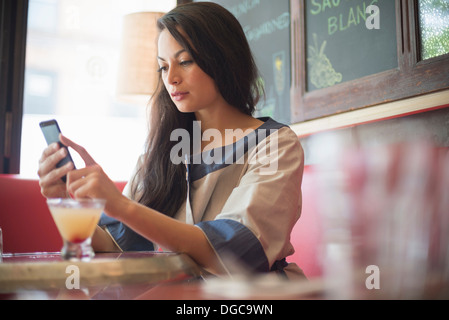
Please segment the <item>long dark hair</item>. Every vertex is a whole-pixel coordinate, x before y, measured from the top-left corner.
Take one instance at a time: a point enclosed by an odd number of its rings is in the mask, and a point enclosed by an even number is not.
[[[214,80],[223,98],[230,104],[245,114],[252,115],[263,91],[258,80],[258,71],[243,30],[237,19],[228,11],[220,5],[210,2],[193,2],[177,7],[160,18],[157,25],[160,32],[167,30],[190,55],[197,65]],[[146,149],[132,184],[132,197],[140,203],[172,217],[176,214],[185,199],[187,193],[186,170],[184,164],[174,164],[170,158],[170,151],[179,141],[170,141],[170,134],[177,129],[186,129],[192,138],[193,123],[195,119],[194,113],[181,113],[172,101],[160,78],[159,83],[151,101],[150,130],[146,143]]]

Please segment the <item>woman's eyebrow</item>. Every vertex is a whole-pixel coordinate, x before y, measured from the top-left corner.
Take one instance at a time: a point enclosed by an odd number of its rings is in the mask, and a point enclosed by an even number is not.
[[[182,49],[178,51],[174,56],[175,59],[179,57],[179,55],[187,51],[184,49]],[[167,61],[163,58],[158,56],[157,59],[164,61]]]

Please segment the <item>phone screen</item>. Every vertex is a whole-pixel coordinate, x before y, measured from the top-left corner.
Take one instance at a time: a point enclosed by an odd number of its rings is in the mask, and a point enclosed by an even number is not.
[[[44,121],[40,123],[40,126],[45,138],[48,145],[57,142],[59,143],[61,147],[63,147],[67,149],[67,156],[59,162],[56,166],[58,168],[70,162],[74,163],[70,154],[66,146],[63,145],[59,140],[60,129],[58,124],[56,120],[47,120],[49,121]],[[63,177],[63,181],[65,181],[67,177]]]
[[[50,121],[45,121],[40,123],[40,126],[45,138],[48,145],[49,145],[55,142],[59,142],[59,138],[60,130],[58,125],[56,121],[54,120],[48,120]]]

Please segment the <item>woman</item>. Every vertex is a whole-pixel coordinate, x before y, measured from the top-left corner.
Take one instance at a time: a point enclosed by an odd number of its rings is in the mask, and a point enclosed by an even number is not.
[[[139,159],[135,174],[121,195],[115,185],[82,147],[61,135],[61,142],[77,151],[86,163],[86,168],[75,170],[71,164],[56,170],[55,165],[66,153],[55,144],[45,150],[40,161],[39,173],[42,192],[45,197],[59,197],[68,193],[77,198],[103,198],[108,201],[93,240],[95,250],[155,250],[159,248],[188,254],[200,265],[213,274],[230,273],[236,264],[255,271],[275,271],[289,276],[302,275],[302,271],[295,265],[286,263],[286,257],[294,252],[289,240],[291,230],[299,217],[301,208],[301,184],[303,168],[303,152],[298,139],[291,129],[270,119],[257,119],[251,116],[262,91],[259,87],[258,74],[250,49],[241,26],[234,16],[217,4],[197,2],[179,6],[159,19],[158,60],[161,81],[151,102],[151,129],[146,144],[146,153]],[[66,185],[59,179],[66,174]]]

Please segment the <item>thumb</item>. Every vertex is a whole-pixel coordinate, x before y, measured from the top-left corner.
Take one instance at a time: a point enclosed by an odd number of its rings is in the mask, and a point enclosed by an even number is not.
[[[86,166],[90,166],[98,164],[96,162],[90,155],[86,150],[85,148],[77,144],[63,135],[61,133],[59,137],[61,143],[64,145],[73,149],[79,154],[84,161]]]

